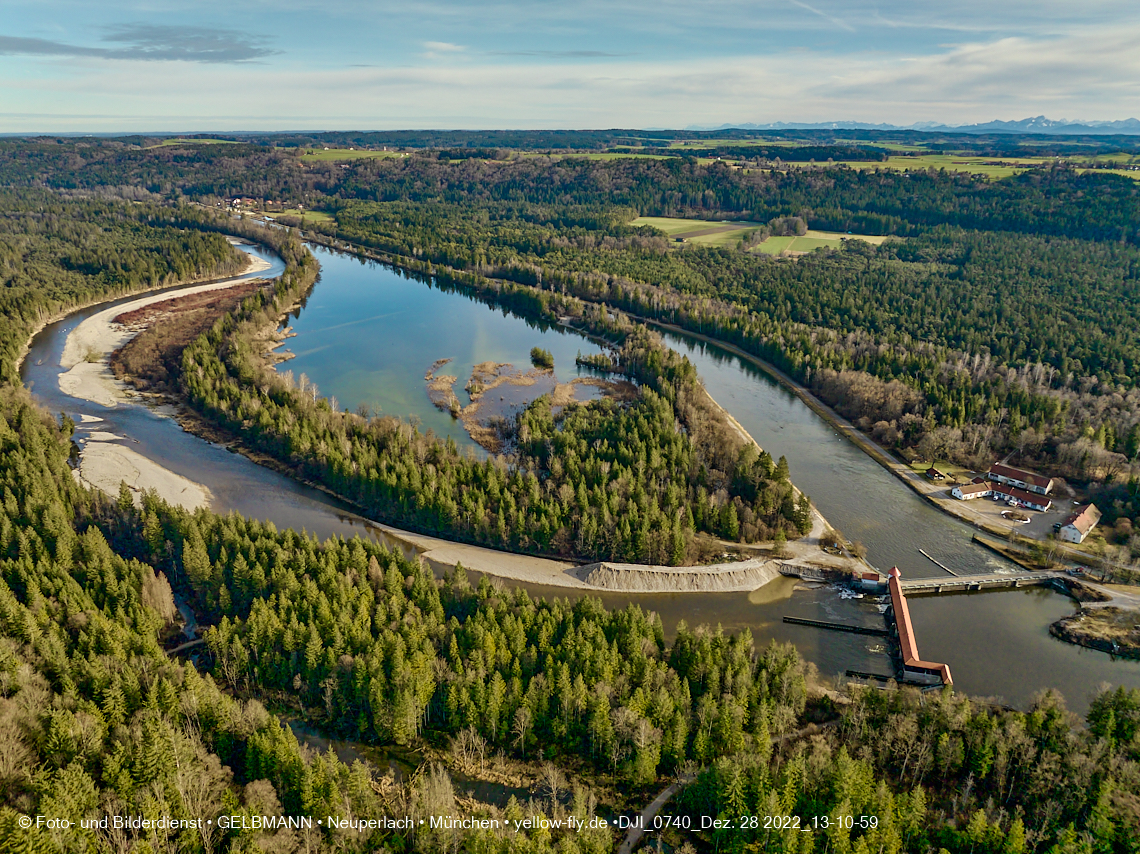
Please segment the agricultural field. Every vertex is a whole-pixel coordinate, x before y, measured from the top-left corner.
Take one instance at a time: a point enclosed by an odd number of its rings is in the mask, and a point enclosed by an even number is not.
[[[206,138],[171,138],[151,146],[145,146],[146,149],[150,149],[183,145],[213,145],[217,144],[226,145],[233,145],[240,144],[234,140]]]
[[[280,212],[266,213],[265,215],[270,218],[281,216],[297,217],[304,220],[309,223],[335,223],[334,217],[324,212],[312,210],[289,209]]]
[[[635,226],[649,226],[664,232],[671,238],[688,243],[696,243],[724,248],[733,248],[752,231],[765,225],[757,222],[725,221],[715,221],[660,217],[638,217],[629,224]],[[771,236],[751,250],[774,256],[786,252],[794,254],[806,253],[818,248],[839,248],[845,239],[856,239],[879,245],[888,238],[881,236],[865,236],[810,230],[803,236]]]
[[[574,153],[569,153],[553,155],[551,159],[570,158],[605,161],[609,160],[632,159],[668,159],[668,155],[621,152],[602,152]],[[524,156],[552,156],[539,152],[533,153],[524,153]],[[706,163],[711,162],[707,159],[702,160]]]
[[[888,169],[909,170],[942,169],[982,175],[993,179],[1009,177],[1026,169],[1040,167],[1053,162],[1056,158],[1043,157],[1037,158],[1003,158],[968,156],[948,154],[922,154],[913,156],[892,156],[886,161],[837,161],[834,165],[844,165],[854,169]]]
[[[778,255],[783,253],[798,254],[810,252],[820,248],[840,249],[843,240],[858,240],[877,245],[881,244],[889,238],[882,236],[853,235],[835,232],[808,230],[804,236],[771,236],[757,246],[752,251],[770,255]]]
[[[301,158],[305,161],[338,161],[372,158],[400,157],[406,155],[396,151],[381,151],[366,149],[354,149],[308,148]]]
[[[1118,169],[1079,169],[1080,172],[1094,172],[1098,174],[1112,174],[1130,178],[1134,180],[1140,180],[1140,167],[1136,166]]]
[[[629,224],[636,226],[650,226],[664,232],[671,238],[687,242],[698,243],[725,248],[733,247],[750,232],[764,224],[753,222],[727,222],[658,217],[638,217]]]

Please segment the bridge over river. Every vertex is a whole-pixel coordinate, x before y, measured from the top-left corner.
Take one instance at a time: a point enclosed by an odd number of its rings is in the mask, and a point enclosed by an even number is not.
[[[1011,573],[984,573],[931,578],[908,578],[900,579],[899,585],[904,593],[911,595],[919,594],[984,590],[1007,588],[1016,588],[1039,585],[1051,585],[1056,581],[1064,577],[1064,573],[1047,571],[1026,571]]]

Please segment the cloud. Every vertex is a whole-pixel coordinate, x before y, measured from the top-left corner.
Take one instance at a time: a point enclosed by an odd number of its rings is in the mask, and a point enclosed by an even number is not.
[[[110,28],[102,40],[118,47],[88,47],[36,38],[0,36],[0,55],[91,57],[120,60],[177,61],[204,63],[228,63],[245,62],[270,56],[278,52],[263,45],[262,40],[237,31],[191,26],[165,26],[141,24],[128,24]]]
[[[849,38],[827,19],[783,0],[769,0],[765,8],[811,27],[811,37],[738,38],[740,0],[725,0],[729,11],[715,17],[716,32],[694,29],[690,45],[657,36],[625,39],[619,27],[589,42],[576,25],[543,39],[432,24],[418,29],[392,28],[397,48],[379,50],[370,32],[360,36],[367,49],[348,50],[344,25],[331,25],[312,56],[306,43],[290,54],[290,63],[247,63],[242,69],[241,86],[234,86],[234,67],[216,59],[187,63],[156,63],[141,76],[137,64],[77,61],[74,75],[29,74],[20,61],[0,65],[0,131],[132,130],[151,131],[389,127],[673,127],[731,122],[858,120],[907,124],[918,121],[973,122],[1040,114],[1105,119],[1131,117],[1140,98],[1140,13],[1045,28],[1036,16],[1024,17],[1043,31],[951,32],[935,21],[922,30],[919,11],[884,2],[883,9],[901,28],[867,27],[873,0],[850,0],[865,16],[840,8],[837,0],[799,0],[860,26],[859,38]],[[146,51],[202,50],[192,40],[180,42],[138,29],[109,31],[121,39],[78,48],[40,39],[0,38],[0,53],[107,57],[109,51],[135,51],[135,59],[154,59]],[[284,24],[273,38],[290,45]],[[1040,1],[1061,16],[1059,0]],[[963,0],[980,13],[980,0]],[[1023,10],[1029,0],[1009,0]],[[661,0],[670,9],[681,0]],[[575,49],[593,43],[597,51]],[[434,62],[417,51],[433,52]]]
[[[854,28],[844,21],[838,18],[799,0],[790,0],[791,4],[814,14],[830,22],[840,28],[850,32],[855,32]]]
[[[635,55],[628,53],[611,53],[593,50],[524,50],[520,51],[492,51],[487,54],[491,56],[547,57],[552,58],[607,58],[628,56]]]

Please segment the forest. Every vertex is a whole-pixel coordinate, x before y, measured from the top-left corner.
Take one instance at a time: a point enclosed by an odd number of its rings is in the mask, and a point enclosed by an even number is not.
[[[10,383],[16,380],[16,361],[34,326],[67,308],[136,291],[207,278],[220,278],[244,269],[247,259],[219,234],[183,229],[168,223],[168,212],[153,205],[134,206],[96,201],[67,201],[47,192],[0,190],[0,336],[0,382]]]
[[[790,484],[786,460],[775,461],[735,432],[704,391],[690,362],[662,345],[655,333],[574,300],[548,294],[536,301],[497,290],[495,300],[508,305],[528,302],[548,320],[566,317],[620,345],[617,369],[639,381],[637,398],[629,405],[606,400],[553,413],[548,398],[539,398],[506,427],[511,453],[481,460],[459,452],[454,443],[421,433],[399,418],[340,412],[311,385],[271,369],[264,357],[263,331],[273,328],[315,281],[316,262],[299,244],[281,242],[279,249],[290,262],[275,290],[251,297],[183,351],[180,378],[187,400],[205,416],[308,480],[316,481],[359,506],[373,518],[415,530],[517,551],[679,566],[720,550],[715,538],[751,542],[801,536],[810,528],[810,501]],[[479,280],[467,277],[452,284],[480,287]]]
[[[826,687],[794,649],[703,626],[669,626],[635,606],[611,611],[592,598],[547,601],[457,572],[445,578],[368,540],[318,540],[267,523],[168,506],[152,496],[108,498],[79,486],[70,472],[72,423],[40,411],[16,379],[15,360],[35,324],[72,306],[185,277],[223,276],[241,263],[219,232],[266,235],[266,230],[202,211],[21,190],[8,197],[0,233],[7,281],[24,283],[7,303],[0,404],[0,850],[21,852],[126,851],[245,852],[606,852],[620,840],[613,831],[429,829],[408,832],[223,828],[202,822],[220,815],[414,816],[472,813],[488,817],[607,817],[643,806],[678,774],[693,778],[670,808],[678,816],[732,820],[733,830],[670,830],[663,839],[673,850],[947,854],[1123,854],[1140,849],[1140,690],[1104,687],[1081,720],[1052,692],[1017,711],[956,694]],[[546,268],[523,253],[471,268],[431,261],[437,243],[413,242],[407,266],[531,314],[572,310],[579,324],[615,340],[614,363],[645,389],[617,435],[581,408],[562,439],[540,405],[519,420],[519,468],[465,460],[441,444],[380,419],[339,412],[295,382],[260,392],[248,332],[289,308],[311,282],[310,258],[286,231],[265,238],[289,263],[285,277],[223,319],[184,353],[183,380],[200,390],[202,406],[266,441],[304,440],[296,461],[312,466],[362,459],[391,466],[383,498],[398,507],[402,474],[472,477],[470,495],[495,495],[507,521],[510,496],[529,527],[578,510],[576,538],[618,500],[623,520],[664,502],[673,484],[706,532],[737,508],[737,522],[779,498],[776,524],[797,524],[785,466],[756,454],[703,446],[704,403],[687,382],[687,363],[669,358],[627,313],[703,323],[763,314],[722,297],[701,271],[701,257],[751,265],[731,252],[645,252],[665,268],[698,271],[668,287],[595,268]],[[301,746],[286,717],[371,745],[394,745],[423,757],[424,772],[401,782]],[[497,805],[464,800],[455,777],[487,766],[533,769],[533,796]],[[567,259],[585,258],[608,238],[617,257],[663,238],[628,228],[624,213],[582,210],[613,232],[574,224]],[[925,234],[883,252],[855,246],[787,263],[949,264],[904,256]],[[902,371],[888,381],[863,368],[868,401],[880,384],[917,408],[916,442],[945,425],[927,423],[927,391]],[[77,821],[109,814],[177,817],[186,826],[119,833]],[[176,596],[194,611],[206,641],[196,664],[164,651],[181,643]],[[651,452],[715,463],[650,491],[645,472],[674,476]],[[875,329],[937,362],[954,344],[912,344],[901,320],[881,316]],[[1033,381],[1046,401],[1064,387],[1042,369],[1005,376],[1012,393]],[[592,489],[603,463],[625,472],[627,492]],[[31,814],[69,817],[75,827],[23,830],[18,819]],[[1078,380],[1068,412],[1114,396]],[[1066,254],[1065,241],[1127,253],[1129,244],[1050,234]],[[776,831],[749,817],[795,815],[806,830]],[[773,326],[772,353],[781,334],[814,328],[789,314]],[[945,311],[927,327],[951,342],[956,327]],[[834,335],[836,354],[863,329],[852,312],[850,331]],[[844,304],[820,287],[820,305],[843,318]],[[585,498],[563,493],[571,476],[585,476]],[[563,485],[533,494],[538,473]],[[263,435],[253,429],[266,407],[275,407]],[[675,416],[695,429],[677,433]]]
[[[508,158],[440,157],[440,149],[415,150],[406,157],[335,162],[302,160],[299,149],[252,144],[143,149],[123,141],[38,141],[0,143],[0,181],[16,186],[46,185],[60,192],[157,201],[193,199],[213,207],[236,195],[329,213],[333,222],[283,218],[312,232],[388,254],[395,264],[442,275],[489,278],[598,303],[725,340],[783,370],[903,459],[946,459],[976,468],[1012,453],[1014,462],[1067,478],[1093,491],[1118,542],[1140,555],[1129,529],[1140,523],[1140,487],[1132,474],[1140,444],[1140,391],[1136,389],[1140,190],[1131,178],[1056,165],[997,181],[945,170],[733,169],[722,163],[702,165],[693,158],[589,160],[507,152]],[[629,225],[639,215],[745,220],[762,225],[796,215],[812,228],[897,237],[876,248],[855,240],[799,258],[771,258],[740,248],[680,246],[658,233]],[[450,150],[467,146],[459,137],[431,138]]]
[[[308,752],[266,704],[367,742],[435,746],[455,768],[479,767],[489,755],[555,763],[568,770],[549,775],[548,793],[526,803],[474,807],[481,816],[592,816],[653,788],[679,767],[699,772],[675,808],[684,816],[744,817],[778,814],[834,817],[830,830],[679,833],[670,838],[683,849],[892,852],[1129,852],[1140,843],[1140,690],[1103,690],[1082,726],[1051,693],[1023,712],[988,706],[961,696],[853,689],[833,700],[817,693],[812,672],[791,647],[754,648],[750,637],[679,625],[670,640],[658,618],[635,607],[609,612],[593,599],[549,603],[456,574],[437,582],[425,568],[368,541],[316,540],[239,517],[187,512],[147,497],[137,508],[126,490],[117,502],[79,488],[69,474],[67,428],[36,411],[25,392],[9,385],[0,396],[0,483],[0,718],[5,724],[0,755],[0,847],[15,852],[110,850],[241,851],[605,852],[613,849],[612,832],[429,830],[413,833],[223,829],[198,825],[209,815],[453,815],[461,811],[448,772],[438,765],[393,796],[366,766]],[[185,591],[205,628],[212,663],[207,673],[166,656],[160,644],[175,616],[172,588]],[[134,834],[79,827],[24,831],[16,818],[29,813],[81,818],[106,814],[175,815],[192,826]],[[874,827],[846,827],[842,816],[875,816]]]

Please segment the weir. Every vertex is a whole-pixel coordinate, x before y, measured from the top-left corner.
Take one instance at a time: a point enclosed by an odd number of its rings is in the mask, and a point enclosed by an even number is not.
[[[888,584],[891,601],[891,612],[899,647],[899,667],[902,679],[927,685],[952,686],[953,681],[948,664],[926,661],[921,659],[902,583],[900,571],[896,565],[890,570]]]
[[[964,592],[969,591],[1021,587],[1041,585],[1051,585],[1063,575],[1057,572],[1027,571],[1018,573],[961,575],[952,578],[918,578],[903,580],[899,578],[899,587],[901,592],[913,594],[923,593]]]
[[[834,622],[808,619],[789,616],[783,616],[783,622],[785,623],[809,626],[824,629],[858,634],[878,636],[889,636],[890,632],[885,629],[878,629]]]

